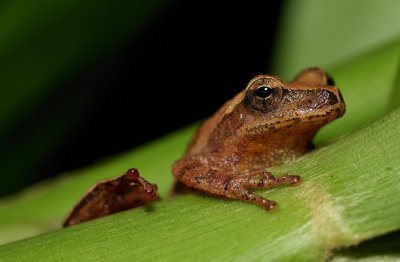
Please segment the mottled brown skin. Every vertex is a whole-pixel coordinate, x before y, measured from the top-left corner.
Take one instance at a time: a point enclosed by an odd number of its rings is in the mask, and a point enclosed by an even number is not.
[[[258,75],[248,83],[246,89],[227,102],[211,117],[200,126],[189,147],[186,156],[174,163],[172,169],[177,181],[185,186],[199,190],[208,194],[221,196],[245,201],[259,205],[267,210],[271,210],[276,206],[276,202],[264,198],[248,190],[259,188],[269,188],[281,185],[296,185],[300,183],[300,177],[295,175],[287,175],[277,178],[264,169],[295,158],[313,149],[312,140],[317,131],[328,122],[341,116],[345,111],[345,105],[339,90],[335,87],[331,78],[322,70],[318,68],[311,68],[303,71],[290,83],[286,83],[277,77],[269,75]]]
[[[73,209],[63,224],[63,227],[72,226],[78,224],[104,216],[145,205],[152,202],[159,200],[159,198],[156,194],[157,186],[146,181],[144,178],[140,177],[138,172],[135,168],[131,168],[121,176],[116,178],[103,180],[94,185],[82,198]]]

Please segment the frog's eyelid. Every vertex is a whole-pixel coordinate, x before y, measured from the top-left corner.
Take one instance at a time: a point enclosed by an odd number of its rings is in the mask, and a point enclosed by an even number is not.
[[[260,75],[255,77],[248,83],[248,84],[245,90],[250,90],[248,89],[256,90],[261,87],[264,86],[268,87],[272,89],[277,88],[282,88],[284,85],[283,81],[275,77],[268,75]]]

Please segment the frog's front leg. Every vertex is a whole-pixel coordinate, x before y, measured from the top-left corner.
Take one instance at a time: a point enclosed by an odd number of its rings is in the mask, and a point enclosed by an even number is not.
[[[248,173],[236,174],[232,175],[225,178],[224,185],[224,191],[228,197],[236,199],[240,199],[249,202],[251,202],[260,206],[269,211],[273,209],[277,204],[275,201],[269,200],[262,197],[254,193],[249,191],[250,189],[261,188],[271,188],[283,185],[298,185],[302,179],[298,176],[294,175],[287,175],[276,178],[269,172],[262,170],[254,170]]]
[[[191,162],[183,168],[174,169],[174,175],[178,180],[188,186],[202,191],[209,194],[224,196],[232,199],[236,199],[252,203],[258,205],[267,210],[272,210],[277,204],[275,201],[269,200],[249,191],[250,189],[261,188],[270,188],[282,185],[296,185],[300,183],[300,177],[295,175],[287,175],[277,178],[274,177],[271,173],[261,170],[255,170],[247,172],[232,172],[234,171],[218,168],[211,168],[199,162]]]

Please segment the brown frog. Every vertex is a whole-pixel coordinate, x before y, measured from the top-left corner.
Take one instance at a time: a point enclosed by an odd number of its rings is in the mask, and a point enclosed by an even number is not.
[[[296,185],[300,183],[300,177],[295,175],[287,175],[276,178],[265,169],[295,158],[313,149],[312,140],[317,131],[328,122],[341,116],[345,111],[345,105],[339,90],[335,87],[331,78],[322,70],[318,68],[309,68],[298,74],[294,81],[286,83],[274,75],[260,75],[253,78],[244,90],[228,101],[211,117],[202,124],[193,138],[185,156],[174,163],[172,169],[177,181],[177,188],[182,188],[182,185],[199,190],[208,194],[221,196],[245,201],[256,204],[267,210],[273,209],[277,203],[264,198],[249,190],[257,188],[269,188],[284,185]]]

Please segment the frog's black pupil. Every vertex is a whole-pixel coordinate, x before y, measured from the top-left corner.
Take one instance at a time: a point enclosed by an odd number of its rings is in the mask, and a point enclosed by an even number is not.
[[[257,89],[255,93],[256,95],[257,96],[261,98],[266,98],[270,96],[273,92],[273,89],[266,86],[262,86]]]

